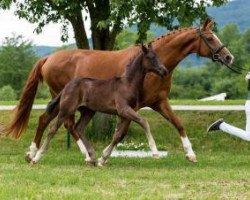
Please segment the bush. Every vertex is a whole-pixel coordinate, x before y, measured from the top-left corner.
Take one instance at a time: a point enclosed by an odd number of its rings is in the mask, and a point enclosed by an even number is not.
[[[2,86],[4,87],[0,88],[0,100],[3,101],[15,100],[17,99],[17,95],[15,91],[10,85],[5,85],[7,86]]]
[[[48,86],[44,84],[43,84],[39,86],[38,91],[36,95],[36,99],[51,99],[51,94],[50,94]]]

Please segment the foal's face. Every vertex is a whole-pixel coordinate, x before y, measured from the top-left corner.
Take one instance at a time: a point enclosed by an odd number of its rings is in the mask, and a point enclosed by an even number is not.
[[[163,64],[160,61],[158,57],[154,51],[153,51],[151,43],[148,46],[148,48],[143,45],[142,44],[142,49],[144,56],[143,54],[143,59],[142,64],[143,66],[146,70],[146,72],[154,72],[163,77],[167,75],[167,70]]]

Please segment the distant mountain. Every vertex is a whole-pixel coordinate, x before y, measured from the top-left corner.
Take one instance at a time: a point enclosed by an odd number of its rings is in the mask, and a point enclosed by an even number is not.
[[[52,52],[57,48],[59,47],[47,46],[34,46],[33,49],[37,56],[41,57],[44,56],[48,55]]]
[[[234,23],[238,25],[241,31],[245,31],[246,29],[250,28],[250,0],[234,0],[221,7],[215,8],[207,8],[207,11],[210,16],[214,18],[220,28],[225,26],[226,24],[230,23]]]

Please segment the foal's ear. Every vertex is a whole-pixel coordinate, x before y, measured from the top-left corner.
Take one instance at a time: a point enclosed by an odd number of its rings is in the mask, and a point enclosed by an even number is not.
[[[141,44],[141,46],[143,53],[147,54],[148,53],[148,49],[145,45]]]
[[[151,41],[148,45],[148,48],[152,50],[153,49],[152,44],[152,43]]]

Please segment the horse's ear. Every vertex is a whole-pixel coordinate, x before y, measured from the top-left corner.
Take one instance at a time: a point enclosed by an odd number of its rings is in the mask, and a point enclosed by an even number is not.
[[[141,48],[143,52],[143,53],[147,54],[148,52],[148,48],[143,44],[141,44]]]
[[[211,29],[212,29],[214,25],[214,21],[209,18],[207,18],[205,22],[203,24],[201,30],[206,31],[204,30]]]
[[[210,21],[207,25],[207,29],[213,30],[214,26],[214,20],[210,20]]]
[[[151,41],[148,45],[148,48],[152,50],[153,49],[152,44],[152,43]]]

